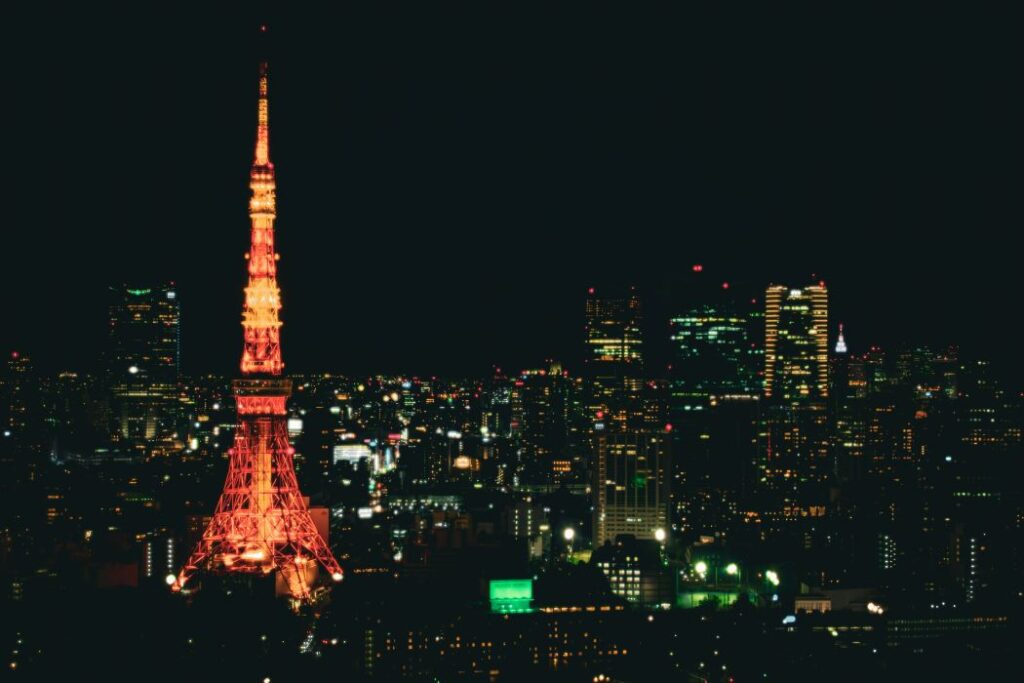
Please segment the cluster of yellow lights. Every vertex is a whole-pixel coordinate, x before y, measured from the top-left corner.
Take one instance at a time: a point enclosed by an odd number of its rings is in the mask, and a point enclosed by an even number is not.
[[[792,289],[779,285],[770,286],[766,291],[765,304],[765,379],[764,392],[766,397],[771,397],[776,389],[776,370],[791,376],[812,375],[809,361],[813,358],[815,367],[815,387],[820,398],[828,396],[828,384],[827,371],[828,365],[827,336],[828,296],[824,282],[801,289]],[[810,314],[811,322],[806,340],[794,339],[784,330],[781,336],[788,337],[798,346],[812,346],[814,350],[802,351],[799,358],[782,359],[777,353],[780,331],[781,313],[785,311],[799,310]],[[810,395],[810,387],[805,383],[799,387],[800,396]],[[811,305],[802,302],[809,299]]]

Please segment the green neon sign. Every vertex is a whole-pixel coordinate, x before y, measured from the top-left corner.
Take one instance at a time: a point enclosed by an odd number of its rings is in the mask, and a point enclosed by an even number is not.
[[[533,581],[529,579],[504,579],[500,580],[490,580],[489,585],[489,594],[491,611],[499,613],[524,613],[532,611],[530,606],[533,596]]]

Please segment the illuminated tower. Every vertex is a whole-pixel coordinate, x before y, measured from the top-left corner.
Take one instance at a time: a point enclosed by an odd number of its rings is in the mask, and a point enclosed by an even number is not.
[[[840,323],[837,341],[835,347],[835,354],[847,354],[847,346],[844,338],[843,331],[843,325],[844,324]]]
[[[258,129],[250,186],[251,247],[247,255],[249,277],[243,313],[244,345],[241,363],[242,378],[234,383],[239,420],[224,487],[212,519],[197,546],[171,587],[179,591],[197,570],[265,575],[278,570],[292,596],[298,599],[308,599],[319,561],[335,581],[342,580],[341,569],[315,527],[297,483],[287,429],[286,403],[292,383],[281,376],[283,368],[280,343],[280,292],[276,279],[277,254],[274,247],[275,187],[274,167],[269,157],[268,70],[265,62],[260,66]]]

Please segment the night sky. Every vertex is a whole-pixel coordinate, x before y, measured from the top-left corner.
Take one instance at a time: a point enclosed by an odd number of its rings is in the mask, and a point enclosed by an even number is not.
[[[363,10],[266,12],[272,35],[271,152],[278,174],[278,227],[286,362],[290,370],[485,374],[493,362],[515,369],[552,355],[572,362],[580,356],[585,288],[633,281],[650,300],[651,334],[665,335],[668,283],[699,261],[709,277],[739,282],[805,284],[815,272],[830,284],[833,321],[844,320],[853,351],[870,343],[955,342],[1018,373],[1024,175],[1022,5],[866,9],[812,5],[799,10],[688,8],[672,15],[604,4],[495,8],[367,3]],[[1,48],[4,60],[4,314],[0,348],[27,350],[44,369],[89,368],[105,345],[107,285],[175,280],[180,291],[185,371],[231,372],[237,367],[248,226],[248,174],[256,128],[256,13],[164,3],[115,11],[87,2],[64,10],[6,10]]]

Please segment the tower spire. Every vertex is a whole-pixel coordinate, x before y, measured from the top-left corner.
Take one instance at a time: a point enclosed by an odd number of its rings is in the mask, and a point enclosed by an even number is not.
[[[267,60],[263,59],[260,63],[259,72],[259,88],[257,137],[254,161],[254,166],[272,166],[269,157],[269,101],[268,92],[269,80],[269,65]]]
[[[269,158],[269,100],[268,91],[269,69],[267,60],[260,62],[259,75],[258,122],[254,159],[250,175],[250,186],[252,193],[250,201],[251,243],[248,258],[249,281],[245,291],[245,303],[243,312],[244,344],[241,366],[242,374],[259,374],[280,375],[283,368],[280,345],[280,292],[276,279],[276,261],[278,257],[274,244],[274,221],[276,217],[276,184],[274,168]]]
[[[843,331],[843,324],[839,322],[839,329],[838,336],[835,348],[835,353],[839,354],[843,354],[847,353],[847,346],[845,342]]]

